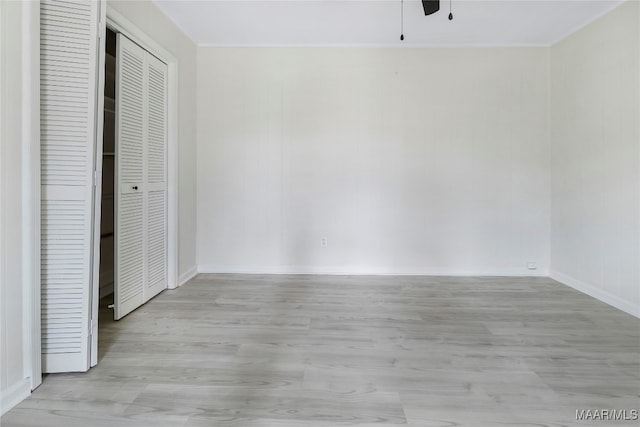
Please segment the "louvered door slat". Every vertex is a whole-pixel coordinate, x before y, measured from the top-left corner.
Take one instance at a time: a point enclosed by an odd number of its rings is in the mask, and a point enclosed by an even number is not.
[[[66,2],[51,0],[44,0],[40,2],[41,20],[41,74],[41,179],[42,189],[41,212],[41,304],[43,372],[86,371],[89,367],[89,311],[90,307],[92,204],[93,190],[92,181],[96,126],[95,117],[97,86],[97,67],[99,2],[89,1]]]

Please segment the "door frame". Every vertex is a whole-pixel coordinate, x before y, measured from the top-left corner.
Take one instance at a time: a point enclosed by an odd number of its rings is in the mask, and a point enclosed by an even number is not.
[[[178,60],[174,55],[159,44],[138,27],[114,9],[107,2],[106,15],[106,21],[101,23],[100,31],[102,39],[100,57],[100,65],[104,66],[105,55],[104,48],[104,41],[107,27],[124,35],[167,64],[168,71],[167,116],[167,289],[175,289],[178,285],[178,141],[179,137],[178,126]],[[94,204],[93,262],[91,316],[97,323],[97,316],[99,308],[99,279],[101,194],[100,183],[96,181]],[[98,352],[97,346],[98,336],[96,323],[95,330],[91,337],[91,366],[95,366],[97,362]],[[96,179],[102,176],[102,150],[96,149]],[[96,144],[102,145],[103,124],[101,119],[97,131]],[[103,95],[99,104],[103,107]],[[102,108],[97,112],[102,115]]]

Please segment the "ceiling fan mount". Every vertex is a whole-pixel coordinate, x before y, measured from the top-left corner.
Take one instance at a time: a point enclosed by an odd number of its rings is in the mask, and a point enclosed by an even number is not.
[[[434,14],[440,10],[440,0],[422,0],[423,9],[426,16]],[[401,33],[400,40],[403,41],[404,37],[403,24],[404,18],[403,10],[404,12],[404,0],[401,0]],[[451,9],[451,0],[449,0],[449,6],[450,10],[448,18],[451,22],[453,19],[453,15]]]
[[[440,9],[440,1],[438,0],[422,0],[423,9],[426,17],[427,16],[433,14],[439,11]]]

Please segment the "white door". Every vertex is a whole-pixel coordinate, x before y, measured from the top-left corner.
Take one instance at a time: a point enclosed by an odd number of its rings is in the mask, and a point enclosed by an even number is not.
[[[167,263],[167,185],[166,181],[167,169],[166,117],[167,113],[166,66],[142,48],[121,34],[117,34],[116,105],[116,179],[115,267],[116,273],[114,314],[116,319],[120,319],[167,287],[166,267]]]
[[[99,62],[99,22],[101,3],[96,1],[68,1],[42,0],[40,4],[41,130],[41,281],[42,361],[43,372],[85,371],[89,369],[90,360],[92,253],[94,155],[96,139]]]
[[[115,259],[114,314],[116,319],[120,319],[143,303],[142,285],[144,281],[144,230],[143,191],[144,123],[145,103],[143,98],[144,84],[144,50],[119,33],[117,38],[116,105],[116,177]]]
[[[147,281],[143,294],[145,302],[167,287],[167,149],[167,107],[168,103],[167,94],[167,65],[162,62],[147,52],[148,112],[146,117],[147,131],[147,144],[145,168],[146,208],[147,225],[146,223],[147,260],[145,264]]]

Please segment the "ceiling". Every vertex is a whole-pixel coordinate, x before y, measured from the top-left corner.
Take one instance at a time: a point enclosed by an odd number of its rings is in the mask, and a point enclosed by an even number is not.
[[[400,41],[401,0],[287,0],[283,1],[205,0],[154,0],[155,4],[197,44],[205,46],[480,46],[549,46],[624,2],[617,0],[490,0],[452,0],[454,20],[448,21],[449,1],[441,0],[441,11],[431,16],[424,16],[420,0],[404,0],[404,41]]]

